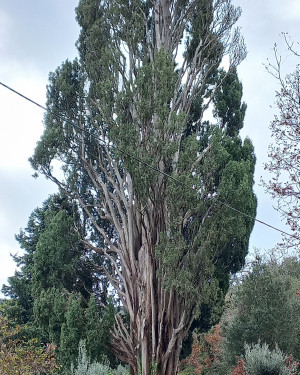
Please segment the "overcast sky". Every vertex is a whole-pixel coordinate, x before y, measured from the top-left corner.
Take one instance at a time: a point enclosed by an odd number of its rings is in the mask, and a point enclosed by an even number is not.
[[[0,81],[12,87],[44,105],[48,74],[66,59],[72,60],[76,55],[75,43],[78,37],[79,29],[76,23],[74,9],[77,5],[77,0],[0,0]],[[244,35],[249,53],[247,58],[239,68],[239,75],[244,87],[244,100],[248,105],[243,136],[248,135],[253,141],[257,157],[255,190],[258,198],[258,209],[257,218],[275,226],[286,229],[276,211],[272,208],[274,204],[259,185],[260,177],[263,173],[263,164],[267,159],[267,149],[271,139],[268,127],[275,111],[271,106],[274,102],[274,94],[277,87],[275,80],[266,73],[263,64],[273,57],[273,46],[275,42],[280,46],[286,70],[292,70],[294,62],[285,50],[280,37],[280,32],[289,32],[294,41],[300,41],[300,0],[234,0],[233,3],[242,7],[243,11],[239,24]],[[8,254],[19,252],[18,244],[13,237],[22,228],[26,227],[29,214],[46,199],[48,195],[56,190],[55,186],[41,177],[36,180],[31,177],[32,171],[27,160],[32,155],[35,145],[43,130],[43,111],[0,86],[0,245],[0,286],[6,281],[7,277],[14,274],[15,265]],[[257,223],[251,236],[250,251],[255,247],[263,250],[273,247],[280,238],[280,234]]]

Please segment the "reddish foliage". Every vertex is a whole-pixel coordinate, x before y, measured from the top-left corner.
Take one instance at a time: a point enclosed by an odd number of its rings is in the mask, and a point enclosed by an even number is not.
[[[200,348],[201,352],[207,355],[204,361],[204,363],[206,367],[207,368],[211,367],[212,363],[213,363],[218,360],[219,356],[221,350],[220,345],[223,339],[222,335],[221,334],[221,328],[220,324],[219,324],[214,327],[214,328],[212,332],[204,336],[203,341],[203,342]]]
[[[293,357],[293,355],[292,357],[291,355],[287,357],[285,361],[286,366],[291,370],[292,370],[293,373],[296,373],[296,371],[299,365],[299,362],[295,361]]]
[[[237,364],[232,371],[230,375],[246,375],[245,368],[245,361],[243,359],[239,358],[238,359],[238,360]]]
[[[195,336],[193,341],[192,350],[190,356],[183,360],[180,365],[182,366],[187,364],[193,366],[195,374],[201,374],[203,369],[203,365],[201,364],[200,357],[200,347],[199,342],[197,337]]]
[[[223,337],[221,334],[221,328],[220,323],[214,327],[212,331],[206,334],[201,338],[200,344],[197,337],[194,338],[191,355],[188,358],[181,362],[181,366],[187,364],[193,366],[195,374],[202,374],[203,370],[211,367],[213,363],[218,361],[221,349],[220,347]]]

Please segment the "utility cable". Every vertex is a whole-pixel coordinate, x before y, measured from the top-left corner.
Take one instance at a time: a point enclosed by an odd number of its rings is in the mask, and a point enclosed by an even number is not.
[[[194,187],[190,186],[186,184],[174,177],[145,162],[133,155],[121,149],[114,145],[108,145],[105,141],[100,139],[100,140],[104,145],[113,147],[121,153],[137,161],[141,164],[157,172],[187,188],[195,190]],[[82,132],[82,129],[78,126],[72,122],[65,119],[62,115],[56,114],[51,111],[44,106],[26,96],[3,83],[0,81],[0,85],[1,85],[12,92],[47,112],[52,114],[60,118],[67,123],[75,127],[78,127]],[[298,236],[288,233],[278,228],[267,223],[241,211],[235,208],[224,202],[219,200],[218,202],[230,209],[261,224],[266,226],[272,229],[288,236],[295,239],[300,240]],[[86,130],[83,131],[86,132]]]
[[[57,116],[67,123],[81,130],[83,130],[77,126],[77,125],[72,122],[65,119],[62,115],[56,114],[55,114],[44,106],[40,104],[26,96],[8,86],[1,82],[0,81],[0,85],[1,85],[7,89],[18,95],[24,99],[44,110],[48,112]],[[120,152],[135,160],[153,170],[160,173],[169,178],[187,187],[192,188],[189,186],[184,184],[180,181],[172,176],[145,162],[123,150],[119,149],[116,145],[110,145],[112,146]],[[100,139],[100,143],[101,142],[108,146],[104,141]]]

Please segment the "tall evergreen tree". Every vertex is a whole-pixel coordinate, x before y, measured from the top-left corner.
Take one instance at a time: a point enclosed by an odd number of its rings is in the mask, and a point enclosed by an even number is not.
[[[229,273],[237,271],[243,264],[254,220],[233,210],[230,206],[251,216],[255,216],[256,200],[252,190],[255,159],[251,143],[248,139],[243,143],[238,135],[245,109],[240,107],[240,90],[235,73],[236,67],[246,55],[243,41],[234,25],[240,14],[240,9],[234,7],[229,0],[195,0],[115,1],[81,0],[77,9],[77,19],[81,28],[78,44],[80,60],[67,61],[50,75],[44,133],[31,160],[33,167],[56,183],[64,193],[79,203],[86,215],[89,228],[84,239],[86,246],[105,257],[104,270],[128,314],[129,324],[122,314],[116,315],[112,346],[119,357],[130,365],[132,374],[138,374],[141,361],[142,375],[149,375],[151,370],[163,375],[176,374],[183,341],[203,305],[216,305],[223,297]],[[215,105],[216,124],[205,121],[205,114],[210,105]],[[59,159],[63,164],[64,177],[53,168],[53,159]],[[230,65],[227,72],[218,69],[224,56],[229,56]],[[236,100],[229,100],[229,87],[238,94]]]
[[[43,203],[42,207],[35,209],[30,216],[26,228],[16,235],[16,239],[23,251],[23,255],[13,255],[13,258],[19,270],[15,272],[15,275],[8,278],[8,285],[2,285],[2,292],[13,300],[16,301],[19,313],[15,312],[14,319],[18,319],[20,323],[26,323],[32,319],[33,314],[32,280],[34,261],[34,255],[40,236],[45,230],[50,220],[60,210],[66,209],[71,216],[71,207],[67,203],[66,197],[64,198],[58,195],[53,195]]]
[[[97,297],[102,304],[106,305],[106,295],[107,281],[100,277],[102,271],[96,270],[95,265],[101,267],[101,257],[95,257],[82,245],[81,238],[84,226],[77,209],[67,198],[56,194],[45,201],[42,207],[34,210],[29,219],[26,229],[21,231],[17,238],[24,251],[24,255],[14,257],[21,269],[8,279],[10,285],[3,285],[2,290],[13,300],[8,305],[6,312],[12,320],[29,325],[30,332],[33,331],[43,343],[51,342],[57,345],[59,352],[62,325],[66,322],[66,313],[69,299],[73,292],[78,294],[83,298],[82,306],[87,308],[90,296],[93,292],[93,288],[101,288],[97,293]],[[85,327],[81,332],[81,339],[86,339]],[[99,322],[94,321],[94,330]],[[99,275],[100,280],[95,278],[95,274]]]
[[[89,258],[87,250],[82,246],[79,233],[84,230],[79,220],[78,210],[66,198],[57,194],[50,197],[44,202],[42,207],[34,210],[30,216],[25,230],[21,230],[16,237],[24,254],[12,256],[20,269],[8,279],[8,285],[3,285],[2,290],[4,294],[17,302],[18,313],[16,312],[14,318],[25,324],[33,318],[33,299],[38,297],[42,291],[55,287],[68,293],[75,291],[81,293],[86,299],[92,291],[94,267]]]
[[[79,343],[82,336],[84,330],[83,311],[81,304],[81,299],[73,293],[68,300],[68,307],[66,313],[66,320],[63,324],[61,330],[59,356],[60,359],[63,364],[66,371],[70,368],[72,363],[75,364],[77,359]]]

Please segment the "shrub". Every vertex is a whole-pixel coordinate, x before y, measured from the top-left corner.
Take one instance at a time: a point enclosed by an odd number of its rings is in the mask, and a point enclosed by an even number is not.
[[[290,360],[288,356],[287,356],[276,346],[274,350],[270,350],[268,344],[261,344],[259,343],[251,346],[246,344],[245,347],[245,370],[247,375],[291,375],[296,373],[298,363]]]
[[[40,347],[36,338],[28,339],[23,334],[24,326],[18,325],[14,327],[3,314],[0,310],[0,374],[11,375],[29,375],[52,374],[59,368],[56,363],[54,354],[55,346],[49,344],[44,348]]]
[[[185,375],[189,375],[190,373],[194,375],[201,374],[210,372],[207,370],[211,369],[213,375],[215,366],[219,363],[221,351],[221,345],[223,338],[221,330],[221,325],[217,323],[210,331],[202,335],[198,338],[195,334],[193,338],[192,353],[188,357],[181,361],[181,365],[182,371],[180,374]]]
[[[96,362],[91,363],[89,357],[88,357],[86,348],[85,341],[81,340],[79,346],[79,355],[77,360],[77,364],[76,369],[73,364],[71,367],[71,375],[129,375],[128,371],[124,366],[119,365],[117,369],[110,369],[109,365]],[[106,362],[104,358],[104,362]]]

